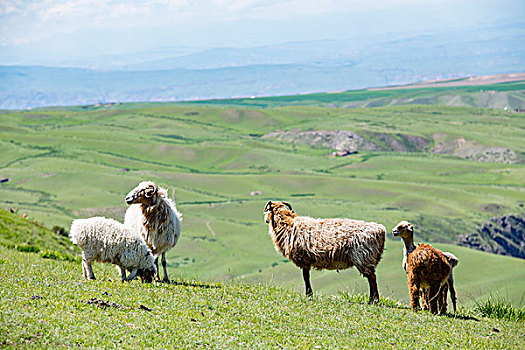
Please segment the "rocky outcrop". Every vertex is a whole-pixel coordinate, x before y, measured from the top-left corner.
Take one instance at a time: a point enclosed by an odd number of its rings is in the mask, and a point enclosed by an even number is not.
[[[336,151],[346,151],[352,153],[363,151],[373,152],[378,151],[415,152],[427,150],[431,143],[430,141],[422,137],[411,135],[379,133],[368,133],[361,135],[348,130],[318,131],[306,131],[292,130],[290,131],[276,131],[262,137],[265,138],[276,139],[280,141],[332,149]]]
[[[412,135],[369,132],[356,133],[348,130],[332,130],[302,131],[295,129],[288,131],[277,131],[264,135],[263,138],[274,139],[284,142],[331,149],[337,152],[344,152],[351,154],[362,152],[390,151],[397,152],[430,152],[436,154],[450,155],[466,159],[483,162],[507,164],[525,164],[523,157],[509,148],[501,146],[488,146],[482,145],[475,141],[462,138],[454,138],[445,133],[435,133],[432,140],[419,136]]]
[[[459,245],[478,250],[525,259],[525,217],[524,213],[495,217],[485,223],[474,233],[459,236]]]
[[[432,153],[437,154],[446,154],[456,156],[461,158],[483,162],[509,164],[519,164],[523,163],[522,157],[507,147],[497,146],[484,146],[472,140],[467,140],[463,138],[456,138],[450,139],[447,134],[437,133],[433,135],[434,142],[434,146],[431,150]]]

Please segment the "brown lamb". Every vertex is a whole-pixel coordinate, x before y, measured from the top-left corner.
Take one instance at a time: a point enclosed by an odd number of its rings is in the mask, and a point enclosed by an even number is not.
[[[428,302],[430,306],[430,310],[433,314],[437,314],[438,310],[438,299],[441,287],[445,283],[451,272],[451,268],[442,252],[428,244],[420,244],[416,247],[413,242],[414,229],[412,224],[406,221],[401,221],[392,231],[393,235],[402,238],[404,242],[404,254],[403,265],[408,276],[408,286],[410,295],[412,311],[416,311],[420,308],[419,303],[419,298],[420,290],[428,291],[429,295]]]
[[[333,218],[319,219],[303,216],[299,216],[292,210],[292,206],[286,202],[276,202],[268,201],[264,210],[265,220],[269,225],[269,232],[276,250],[292,261],[297,266],[302,269],[307,295],[311,295],[310,268],[320,269],[341,270],[355,266],[362,275],[368,279],[370,290],[370,303],[377,302],[379,298],[375,270],[377,265],[381,259],[384,247],[386,231],[384,226],[376,223],[340,218]]]
[[[456,303],[457,302],[456,293],[454,288],[453,269],[458,265],[459,259],[455,255],[449,252],[442,252],[445,257],[451,268],[451,272],[446,281],[443,285],[438,296],[438,306],[440,314],[446,314],[448,305],[447,300],[448,292],[450,292],[453,308],[455,314],[457,310]],[[422,306],[423,310],[429,310],[428,299],[428,292],[422,293]]]

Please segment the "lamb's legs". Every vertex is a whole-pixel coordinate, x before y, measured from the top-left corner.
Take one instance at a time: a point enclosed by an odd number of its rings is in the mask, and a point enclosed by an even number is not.
[[[436,285],[431,285],[429,289],[429,296],[428,294],[429,300],[428,299],[429,304],[431,313],[436,314],[437,314],[438,310],[438,301],[440,290],[440,285],[438,284]]]
[[[131,281],[136,277],[138,270],[137,268],[134,268],[129,275],[127,279],[127,281]]]
[[[424,310],[428,311],[429,309],[429,304],[428,289],[424,289],[420,291],[421,297],[421,302],[422,310]]]
[[[444,316],[447,312],[448,303],[447,305],[448,288],[448,284],[446,281],[442,286],[440,291],[439,292],[438,301],[438,305],[439,313]]]
[[[87,262],[87,261],[83,259],[83,265],[85,264],[84,268],[86,269],[87,274],[89,274],[89,279],[95,280],[96,279],[94,274],[93,271],[91,262]]]
[[[82,267],[83,277],[86,279],[88,279],[88,273],[86,263],[83,257],[82,262]]]
[[[452,276],[450,276],[448,280],[448,284],[450,292],[451,299],[453,304],[453,310],[455,314],[456,312],[456,302],[457,300],[455,291],[454,286],[454,282]]]
[[[411,302],[411,310],[416,312],[419,308],[419,284],[412,282],[409,279],[408,285],[409,283],[409,290]]]
[[[375,303],[379,302],[379,294],[377,285],[377,281],[375,273],[371,273],[371,274],[365,276],[368,280],[370,292],[369,300],[369,304]]]
[[[307,296],[311,296],[313,293],[312,288],[310,282],[310,270],[306,268],[303,268],[302,270],[303,274],[303,278],[305,283],[306,294]]]
[[[162,253],[162,264],[164,273],[164,277],[163,282],[168,283],[170,283],[170,281],[168,277],[167,268],[167,264],[166,260],[165,253]]]
[[[118,267],[121,273],[121,278],[123,283],[126,279],[126,272],[125,268],[121,267],[123,266],[118,265],[117,267]]]

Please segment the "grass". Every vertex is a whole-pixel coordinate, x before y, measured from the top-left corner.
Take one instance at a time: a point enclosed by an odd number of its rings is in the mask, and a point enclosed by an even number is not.
[[[514,321],[525,321],[525,307],[516,307],[507,301],[500,297],[490,296],[487,300],[480,302],[476,302],[476,310],[484,316],[492,318],[503,319]]]
[[[393,300],[383,299],[377,307],[366,304],[364,295],[315,296],[311,299],[293,291],[270,285],[250,285],[236,282],[214,283],[176,277],[173,284],[142,284],[136,281],[129,283],[119,282],[117,270],[108,265],[95,264],[95,269],[98,279],[94,281],[83,281],[80,263],[43,259],[36,254],[18,252],[0,246],[0,266],[2,273],[0,280],[0,343],[3,348],[188,348],[237,349],[253,348],[269,349],[364,348],[432,348],[519,349],[525,341],[522,322],[483,317],[472,310],[462,310],[458,316],[434,316],[426,312],[414,313]]]
[[[525,154],[524,138],[525,120],[521,114],[480,108],[415,105],[360,109],[330,108],[313,102],[312,96],[305,96],[300,105],[287,103],[256,108],[246,105],[238,108],[233,101],[222,101],[223,106],[210,103],[182,104],[126,104],[108,107],[79,107],[3,112],[0,134],[0,177],[10,180],[0,184],[0,208],[13,208],[30,219],[67,232],[73,218],[103,215],[122,221],[126,207],[123,196],[139,182],[148,178],[169,189],[184,217],[182,237],[168,256],[170,273],[206,281],[270,281],[277,285],[300,290],[302,281],[297,269],[275,252],[262,219],[262,210],[267,200],[288,200],[299,214],[321,217],[349,217],[381,222],[389,229],[402,220],[411,220],[416,226],[416,240],[434,243],[455,253],[460,259],[457,273],[464,282],[458,293],[466,305],[473,299],[486,296],[495,289],[524,290],[523,284],[505,271],[523,270],[522,260],[490,256],[453,246],[459,234],[471,233],[492,216],[523,212],[525,193],[525,166],[521,164],[482,163],[456,157],[421,152],[405,153],[386,152],[360,153],[346,157],[329,157],[331,150],[281,142],[260,137],[275,130],[323,130],[346,129],[376,137],[373,133],[406,134],[432,139],[437,133],[440,141],[464,138],[485,146],[507,147],[520,155]],[[35,228],[17,229],[24,221],[3,231],[7,237],[26,231],[23,238],[12,237],[20,247],[36,246],[41,254],[63,260],[72,255],[67,238]],[[400,271],[400,245],[389,237],[380,287],[385,295],[405,303],[406,277]],[[341,291],[363,292],[362,279],[350,270],[341,274],[320,272],[313,275],[315,292],[331,294]],[[347,98],[358,102],[368,98],[382,98],[392,92],[349,92],[319,96],[327,103],[331,98],[341,106]],[[462,93],[466,90],[423,90],[399,94]],[[481,273],[474,268],[486,260],[493,261],[488,273]],[[522,85],[493,87],[521,94]],[[522,294],[511,292],[506,299],[516,306]],[[49,233],[56,237],[52,247],[44,247]],[[285,102],[302,97],[274,98]],[[263,104],[273,99],[254,99]],[[261,195],[251,195],[251,191],[261,191]]]

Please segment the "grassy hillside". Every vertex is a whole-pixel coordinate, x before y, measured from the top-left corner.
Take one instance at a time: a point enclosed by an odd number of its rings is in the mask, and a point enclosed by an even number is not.
[[[146,348],[277,349],[358,348],[365,349],[388,348],[431,348],[520,349],[525,340],[522,321],[487,318],[474,309],[461,308],[458,316],[433,316],[427,312],[414,313],[393,300],[383,298],[378,306],[370,306],[365,303],[366,296],[342,293],[329,297],[318,295],[310,299],[287,289],[266,284],[250,285],[235,282],[215,283],[176,278],[173,284],[141,284],[136,281],[129,283],[120,283],[117,271],[109,265],[96,265],[97,281],[83,281],[80,263],[43,259],[36,254],[16,252],[0,245],[0,347],[5,348]]]
[[[482,163],[456,157],[427,153],[364,152],[346,157],[330,157],[331,150],[281,142],[260,137],[275,130],[325,130],[346,129],[362,133],[404,134],[442,140],[463,138],[487,146],[506,147],[521,155],[525,154],[525,120],[521,114],[474,108],[435,106],[397,106],[363,109],[346,109],[301,106],[261,109],[208,106],[183,106],[176,104],[144,105],[135,104],[6,112],[1,114],[0,147],[0,178],[10,179],[0,184],[0,208],[14,208],[49,227],[62,226],[67,230],[73,218],[102,215],[122,220],[126,207],[123,196],[141,180],[150,179],[169,189],[184,217],[182,238],[168,256],[170,272],[184,278],[195,278],[209,281],[243,279],[296,287],[301,285],[301,274],[274,251],[262,218],[262,210],[267,200],[288,200],[298,213],[311,216],[350,217],[382,222],[389,229],[404,218],[416,224],[416,240],[443,244],[455,244],[457,234],[472,232],[484,221],[495,215],[523,212],[525,168],[523,164]],[[385,261],[392,261],[393,271],[387,262],[380,265],[380,291],[399,300],[406,300],[405,278],[400,270],[400,246],[394,241],[388,243]],[[481,276],[480,287],[458,281],[462,303],[470,303],[469,296],[482,296],[497,289],[517,305],[521,299],[520,293],[508,292],[516,281],[509,275],[499,271]],[[326,293],[353,288],[360,290],[362,281],[347,283],[354,272],[342,276],[335,273],[314,273],[314,290]],[[458,273],[466,281],[473,267],[481,258],[474,252],[444,245],[460,257]],[[497,257],[494,264],[503,268],[508,260],[515,270],[514,260]],[[495,275],[506,276],[500,283],[493,279]],[[251,191],[262,191],[261,195],[252,196]]]

